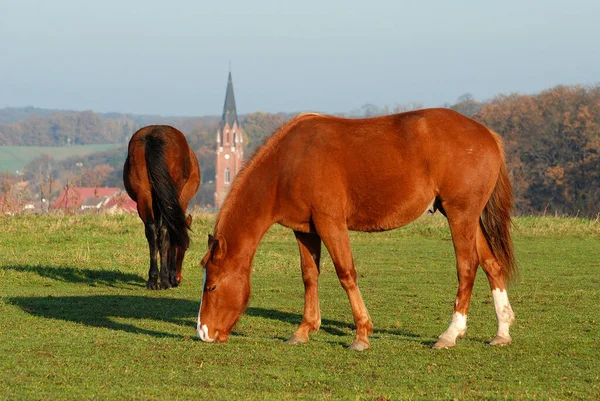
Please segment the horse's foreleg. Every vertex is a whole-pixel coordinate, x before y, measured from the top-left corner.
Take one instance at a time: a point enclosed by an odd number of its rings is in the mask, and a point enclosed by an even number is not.
[[[454,305],[454,310],[452,320],[447,330],[439,336],[438,341],[434,344],[433,348],[438,349],[455,347],[457,338],[463,338],[466,332],[467,316],[475,277],[478,265],[478,260],[476,247],[475,236],[478,224],[478,219],[469,219],[459,218],[455,220],[449,217],[449,221],[456,255],[457,265],[457,272],[459,283],[458,291]]]
[[[480,263],[486,274],[492,291],[498,323],[498,329],[496,337],[491,341],[490,345],[507,345],[511,343],[511,337],[509,333],[509,328],[515,321],[515,316],[508,299],[505,280],[502,272],[502,268],[493,254],[480,228],[477,234],[477,247]]]
[[[299,232],[294,232],[299,246],[302,274],[305,290],[304,311],[302,321],[299,327],[286,343],[293,344],[308,342],[308,333],[318,331],[321,324],[321,319],[318,295],[318,279],[320,271],[321,239],[319,235]]]
[[[158,235],[157,224],[153,221],[149,220],[144,223],[145,227],[145,234],[149,245],[150,259],[150,267],[148,275],[149,277],[146,285],[148,289],[153,289],[151,290],[159,289],[158,280],[159,271],[158,270],[158,255],[159,251],[158,246]]]
[[[339,223],[330,219],[320,220],[315,219],[315,224],[317,231],[321,237],[331,256],[334,264],[339,281],[346,292],[350,302],[356,327],[356,336],[353,342],[348,348],[361,351],[370,347],[368,336],[373,333],[373,325],[370,317],[357,284],[357,277],[351,252],[349,236],[345,220]]]
[[[165,225],[161,225],[158,234],[158,238],[160,258],[160,276],[161,288],[168,289],[172,287],[170,281],[170,259],[169,254],[175,250],[171,251],[170,239],[167,227]]]

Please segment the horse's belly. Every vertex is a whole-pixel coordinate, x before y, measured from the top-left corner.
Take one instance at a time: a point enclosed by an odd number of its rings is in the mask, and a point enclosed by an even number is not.
[[[352,209],[348,216],[347,222],[349,230],[360,231],[381,231],[394,229],[408,224],[414,221],[424,214],[431,206],[435,198],[434,192],[426,194],[425,193],[413,194],[406,196],[385,196],[385,194],[379,195],[375,193],[368,197],[363,197],[352,203]]]

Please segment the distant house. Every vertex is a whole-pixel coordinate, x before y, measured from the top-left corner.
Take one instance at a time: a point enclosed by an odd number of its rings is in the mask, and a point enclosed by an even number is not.
[[[112,212],[136,212],[136,203],[121,189],[114,187],[65,187],[58,198],[54,203],[53,208],[58,209],[78,211],[91,211],[108,210]]]
[[[105,206],[105,210],[110,213],[121,213],[125,212],[130,213],[137,213],[137,205],[135,201],[129,197],[129,196],[124,190],[109,200]]]

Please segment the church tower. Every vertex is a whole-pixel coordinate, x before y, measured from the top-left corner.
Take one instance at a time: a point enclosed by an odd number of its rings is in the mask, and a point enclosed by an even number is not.
[[[239,122],[237,115],[233,88],[231,70],[229,73],[224,106],[222,117],[217,133],[216,144],[215,207],[220,208],[229,190],[235,176],[242,166],[243,160],[243,138],[244,134]]]

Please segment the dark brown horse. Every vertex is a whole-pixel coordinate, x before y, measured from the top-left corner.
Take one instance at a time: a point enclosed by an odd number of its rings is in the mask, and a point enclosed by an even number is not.
[[[138,213],[144,224],[150,252],[150,266],[147,287],[151,289],[165,289],[177,286],[181,283],[182,277],[181,269],[185,253],[189,245],[188,231],[192,221],[191,215],[186,216],[187,205],[198,189],[200,181],[200,173],[196,155],[188,145],[183,133],[173,127],[157,125],[142,128],[135,133],[129,142],[128,155],[124,167],[124,184],[127,192],[137,204]],[[160,284],[158,281],[159,273],[156,259],[160,254]]]
[[[302,275],[305,287],[304,314],[300,325],[288,342],[301,343],[308,341],[308,334],[319,329],[321,322],[317,286],[322,241],[330,253],[338,278],[350,301],[356,327],[356,336],[350,348],[360,350],[368,348],[373,326],[359,290],[350,245],[348,230],[372,232],[393,229],[412,222],[428,210],[438,210],[448,218],[456,254],[459,285],[451,323],[433,348],[455,347],[456,339],[465,336],[468,309],[477,268],[480,264],[487,275],[493,295],[498,323],[497,335],[491,345],[510,344],[509,327],[515,320],[506,292],[506,283],[517,271],[509,229],[511,224],[512,192],[504,161],[503,145],[499,136],[477,122],[449,109],[429,109],[381,117],[365,119],[348,119],[314,114],[300,115],[285,125],[266,141],[238,175],[218,215],[213,235],[209,236],[209,249],[202,261],[205,271],[205,281],[196,330],[203,341],[226,341],[233,327],[246,307],[249,296],[251,263],[260,240],[271,225],[277,223],[293,229],[300,249]]]

